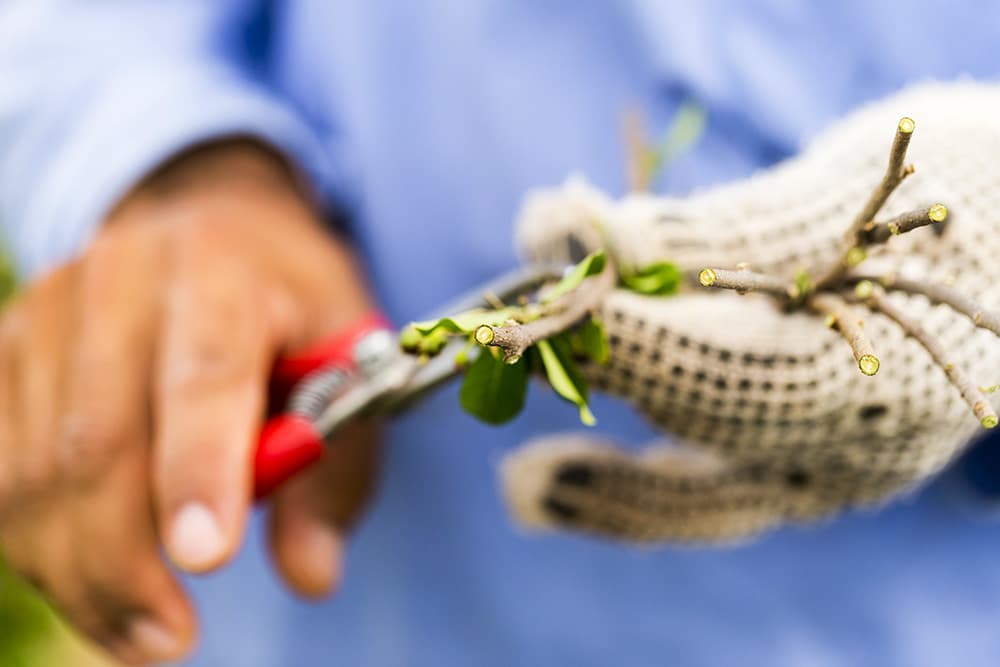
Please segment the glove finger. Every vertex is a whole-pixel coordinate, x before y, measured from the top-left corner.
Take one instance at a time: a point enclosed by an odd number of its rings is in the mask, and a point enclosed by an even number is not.
[[[872,500],[860,494],[873,492],[877,496],[901,483],[892,475],[859,470],[848,464],[832,465],[833,459],[814,460],[790,458],[734,461],[694,448],[657,444],[638,454],[620,449],[606,441],[580,434],[561,434],[532,441],[505,457],[501,467],[502,484],[507,503],[516,519],[527,528],[538,530],[564,530],[633,543],[734,543],[789,522],[808,522],[829,516],[848,503]]]

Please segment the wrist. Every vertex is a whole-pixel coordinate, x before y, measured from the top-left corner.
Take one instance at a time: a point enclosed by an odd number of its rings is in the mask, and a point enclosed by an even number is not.
[[[195,200],[214,201],[221,197],[246,196],[261,200],[268,199],[293,200],[311,211],[316,209],[306,186],[295,169],[278,153],[264,144],[249,138],[231,138],[195,146],[179,154],[143,178],[119,203],[107,218],[109,223],[121,217],[129,217],[123,213],[148,205],[160,206],[177,201],[188,202]]]

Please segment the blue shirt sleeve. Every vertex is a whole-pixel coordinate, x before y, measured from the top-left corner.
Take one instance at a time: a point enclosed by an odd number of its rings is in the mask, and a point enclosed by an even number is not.
[[[331,191],[334,171],[319,141],[305,122],[267,87],[250,35],[255,19],[268,3],[245,0],[100,1],[78,0],[46,1],[25,0],[0,7],[0,229],[23,276],[32,276],[71,256],[84,246],[100,221],[130,187],[164,160],[197,142],[229,135],[249,135],[271,144],[301,168],[323,197]]]

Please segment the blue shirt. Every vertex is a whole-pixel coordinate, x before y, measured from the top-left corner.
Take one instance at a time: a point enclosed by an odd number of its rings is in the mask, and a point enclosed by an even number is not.
[[[347,210],[381,302],[397,322],[420,316],[463,289],[515,264],[511,225],[523,192],[579,171],[613,194],[623,192],[625,168],[619,129],[623,109],[638,104],[653,128],[662,128],[681,103],[691,100],[708,109],[708,128],[695,148],[673,166],[659,186],[670,193],[734,179],[793,153],[808,136],[855,105],[926,77],[996,76],[1000,6],[964,0],[921,7],[920,1],[803,3],[786,0],[681,2],[548,0],[398,2],[393,0],[25,1],[0,7],[0,222],[23,271],[33,275],[78,250],[116,199],[147,170],[186,145],[227,134],[252,134],[280,148],[300,165],[331,205]],[[500,454],[530,435],[576,427],[574,410],[537,391],[517,423],[495,430],[460,413],[454,390],[446,390],[393,427],[381,493],[351,549],[345,589],[335,600],[315,606],[297,602],[280,588],[267,566],[256,526],[235,565],[216,575],[190,581],[205,627],[194,665],[255,667],[330,665],[898,665],[995,664],[1000,658],[1000,531],[967,508],[961,475],[880,512],[854,513],[817,527],[784,529],[740,548],[635,550],[579,537],[524,535],[508,520],[494,478]],[[596,403],[602,429],[634,444],[652,436],[624,409],[608,400]]]

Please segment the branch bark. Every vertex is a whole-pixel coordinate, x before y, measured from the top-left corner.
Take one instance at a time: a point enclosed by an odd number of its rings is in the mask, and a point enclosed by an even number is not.
[[[731,289],[741,293],[752,292],[763,292],[786,299],[798,297],[796,288],[788,282],[776,277],[744,269],[736,270],[731,270],[716,268],[706,268],[699,273],[699,281],[702,286],[724,289]]]
[[[999,421],[996,413],[983,393],[969,378],[962,369],[949,360],[947,352],[938,340],[916,321],[905,314],[890,301],[881,287],[875,287],[865,302],[871,309],[882,313],[897,323],[905,333],[919,342],[928,352],[936,364],[942,368],[949,380],[959,391],[983,427],[988,429],[996,427]]]
[[[868,280],[874,283],[881,284],[886,290],[896,290],[912,294],[924,296],[934,303],[939,304],[944,304],[966,317],[976,326],[990,331],[1000,337],[1000,315],[990,311],[972,299],[967,297],[957,290],[946,285],[930,282],[922,282],[894,276],[882,276],[863,274],[851,274],[850,279],[859,281]]]
[[[848,303],[841,297],[833,293],[826,292],[814,295],[808,302],[809,307],[823,315],[827,316],[829,325],[838,330],[850,346],[861,372],[869,376],[875,375],[879,370],[880,362],[871,343],[864,332],[862,320],[853,313]]]
[[[866,245],[884,244],[893,236],[909,232],[925,226],[944,222],[948,216],[948,210],[944,205],[939,203],[925,209],[920,209],[904,213],[890,220],[881,223],[871,222],[863,229],[862,241]]]
[[[912,166],[905,165],[906,154],[915,126],[914,121],[908,117],[902,117],[898,123],[896,133],[890,150],[889,163],[881,181],[869,197],[864,206],[854,219],[847,234],[847,248],[837,262],[826,270],[815,282],[817,290],[823,289],[841,281],[849,268],[856,263],[849,260],[854,249],[864,246],[863,237],[865,229],[873,220],[891,194],[913,170]]]
[[[547,339],[569,329],[598,308],[604,296],[616,286],[617,268],[609,257],[602,272],[585,280],[580,286],[545,305],[540,317],[527,323],[512,323],[502,326],[481,325],[474,335],[479,344],[500,348],[503,352],[506,363],[514,363],[522,357],[528,348],[541,340]]]
[[[943,203],[906,213],[884,222],[875,222],[874,218],[892,193],[914,169],[905,164],[907,150],[915,125],[912,119],[905,117],[899,121],[890,152],[888,165],[882,179],[852,222],[840,257],[813,281],[807,274],[790,281],[746,270],[703,269],[698,277],[702,286],[737,290],[741,293],[756,291],[774,295],[789,310],[803,306],[826,316],[830,326],[835,326],[849,344],[861,371],[869,376],[877,373],[880,363],[863,331],[862,324],[838,292],[854,286],[855,292],[851,300],[864,302],[871,310],[881,312],[895,321],[907,334],[920,342],[962,395],[985,428],[997,426],[997,416],[979,388],[972,384],[961,369],[948,361],[946,351],[932,335],[894,306],[885,296],[885,289],[924,295],[933,302],[945,304],[969,318],[975,325],[1000,335],[1000,314],[991,312],[955,290],[943,285],[853,272],[852,268],[865,261],[869,246],[885,243],[893,236],[945,221],[950,215]]]
[[[641,111],[638,107],[628,109],[625,113],[622,120],[622,131],[625,147],[627,180],[629,192],[645,192],[649,190],[653,176],[649,156],[649,149],[646,134],[645,125]]]
[[[897,125],[897,130],[890,150],[889,163],[883,178],[853,222],[849,233],[852,238],[858,239],[863,229],[877,214],[892,193],[913,170],[912,166],[905,165],[906,154],[915,126],[914,121],[908,117],[902,117]]]

